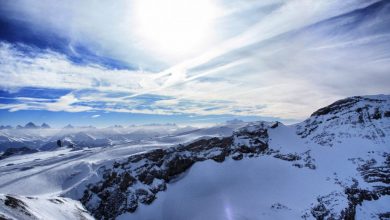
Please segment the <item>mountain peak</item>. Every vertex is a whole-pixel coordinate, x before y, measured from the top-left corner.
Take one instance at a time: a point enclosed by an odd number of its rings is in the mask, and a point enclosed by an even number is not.
[[[390,95],[376,95],[374,96],[356,96],[340,100],[318,110],[312,114],[310,118],[301,123],[297,124],[297,134],[304,138],[308,138],[321,145],[325,145],[332,146],[335,142],[339,142],[343,139],[356,137],[360,137],[365,139],[369,139],[377,143],[383,142],[390,135],[387,128],[390,121]],[[347,131],[355,131],[353,132],[345,132]]]
[[[37,128],[39,127],[32,122],[27,123],[24,127],[25,128]]]
[[[50,126],[48,124],[44,123],[42,123],[41,128],[50,128]]]
[[[1,124],[0,129],[12,129],[12,126],[8,125],[2,125]]]
[[[356,96],[343,99],[337,101],[325,107],[321,108],[313,113],[311,116],[312,117],[331,114],[336,114],[344,110],[352,110],[350,109],[356,107],[355,109],[360,108],[358,107],[371,106],[368,104],[374,104],[376,105],[380,103],[388,103],[390,99],[390,95],[375,95],[373,96]]]
[[[75,127],[70,124],[68,124],[68,125],[63,128],[66,129],[71,129]]]

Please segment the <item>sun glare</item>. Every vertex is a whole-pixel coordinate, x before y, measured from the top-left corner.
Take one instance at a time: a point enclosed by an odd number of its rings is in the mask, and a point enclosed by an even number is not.
[[[148,48],[159,55],[168,56],[173,59],[195,53],[206,46],[213,38],[213,29],[214,21],[218,14],[218,8],[216,3],[211,0],[198,0],[194,1],[176,0],[139,0],[135,2],[133,15],[135,22],[133,30]]]

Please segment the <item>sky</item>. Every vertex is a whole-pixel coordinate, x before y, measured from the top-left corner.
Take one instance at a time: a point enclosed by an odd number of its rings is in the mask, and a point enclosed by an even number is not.
[[[368,0],[136,0],[99,1],[91,0],[75,1],[33,0],[0,0],[0,124],[24,124],[30,121],[38,123],[47,122],[59,127],[69,124],[104,126],[115,124],[171,123],[186,124],[218,123],[235,118],[246,120],[277,120],[286,123],[294,123],[305,119],[315,110],[342,98],[359,95],[390,94],[390,1]]]

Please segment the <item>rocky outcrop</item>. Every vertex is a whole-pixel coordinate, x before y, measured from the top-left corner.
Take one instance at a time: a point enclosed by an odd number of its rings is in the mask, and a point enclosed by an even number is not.
[[[79,202],[67,198],[57,197],[37,197],[13,195],[8,194],[6,195],[0,194],[0,219],[11,220],[17,220],[22,219],[26,220],[47,219],[66,219],[91,220],[93,219]]]
[[[355,179],[352,180],[353,184],[348,186],[344,185],[344,192],[334,192],[328,195],[319,197],[316,204],[311,209],[311,213],[314,218],[319,220],[326,219],[335,219],[354,220],[356,215],[356,207],[366,201],[378,200],[381,196],[390,196],[390,184],[389,180],[390,174],[390,154],[384,153],[383,156],[384,160],[381,164],[375,160],[371,159],[364,161],[364,163],[358,166],[357,170],[361,173],[365,182],[370,183],[375,183],[371,189],[365,189],[359,186],[359,182]],[[342,210],[334,208],[340,205],[340,201],[344,201],[343,204],[347,204]],[[387,213],[377,213],[378,217],[387,215]],[[361,161],[363,159],[357,158]]]
[[[98,219],[113,219],[117,216],[126,212],[134,212],[140,204],[151,204],[157,197],[158,192],[163,191],[167,189],[167,184],[188,170],[195,163],[207,160],[213,160],[217,162],[222,162],[229,157],[235,160],[240,160],[246,157],[254,157],[268,152],[268,135],[267,130],[275,124],[259,123],[254,123],[237,131],[232,137],[204,139],[196,141],[187,145],[182,145],[164,150],[160,149],[153,150],[149,152],[133,155],[129,157],[125,161],[117,162],[108,167],[103,167],[98,170],[101,177],[99,181],[89,184],[84,192],[81,201],[90,212]]]
[[[357,137],[371,140],[376,143],[383,143],[385,138],[390,135],[390,130],[388,126],[390,119],[388,116],[390,111],[390,103],[389,96],[381,95],[376,96],[357,96],[340,100],[326,107],[320,109],[313,113],[310,118],[301,123],[297,124],[297,134],[301,137],[324,146],[331,146],[345,139]]]
[[[0,155],[0,160],[11,156],[17,155],[28,154],[38,152],[36,149],[31,149],[27,147],[21,147],[19,148],[10,148],[6,149],[2,155]]]

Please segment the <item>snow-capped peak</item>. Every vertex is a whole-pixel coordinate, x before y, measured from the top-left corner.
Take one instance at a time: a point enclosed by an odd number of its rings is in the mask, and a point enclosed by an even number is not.
[[[377,143],[383,143],[390,135],[390,95],[377,95],[375,96],[357,96],[344,99],[335,102],[330,105],[315,111],[308,119],[301,123],[297,124],[297,134],[302,137],[322,145],[332,146],[336,142],[340,142],[344,139],[357,137],[371,140]]]

